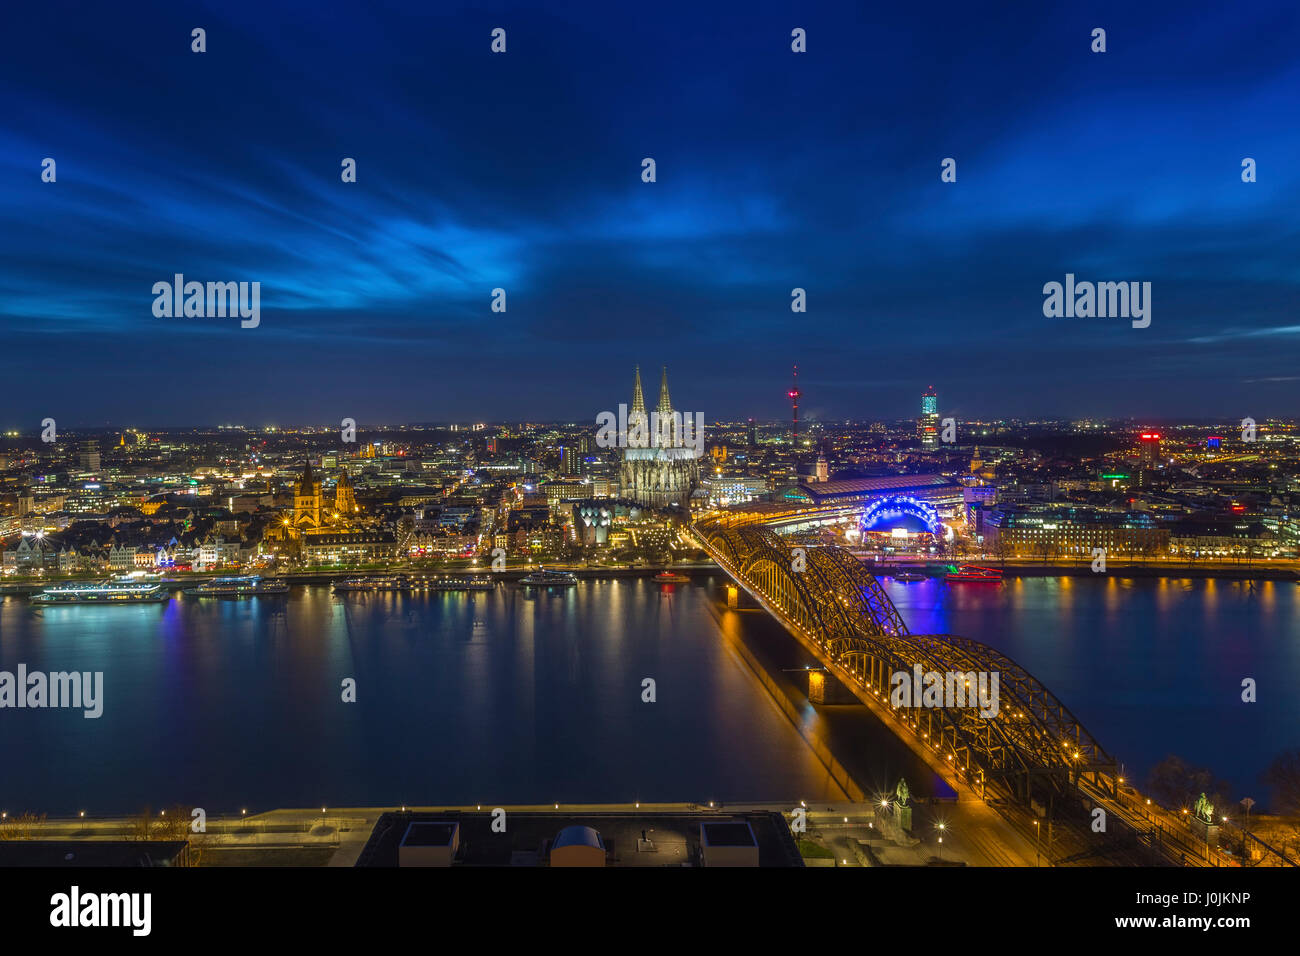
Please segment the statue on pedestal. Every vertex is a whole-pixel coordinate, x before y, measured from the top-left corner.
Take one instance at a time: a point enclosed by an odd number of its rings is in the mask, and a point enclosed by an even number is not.
[[[1193,808],[1195,815],[1205,823],[1210,824],[1214,823],[1213,812],[1214,808],[1212,803],[1207,799],[1206,795],[1203,791],[1197,799]]]

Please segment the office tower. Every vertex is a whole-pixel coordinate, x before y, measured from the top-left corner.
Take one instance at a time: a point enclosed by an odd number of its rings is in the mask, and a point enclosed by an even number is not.
[[[939,437],[938,427],[939,421],[937,402],[937,394],[931,385],[923,395],[921,401],[921,414],[917,421],[917,436],[923,449],[930,450],[937,448]]]
[[[1160,445],[1161,437],[1159,433],[1153,432],[1143,432],[1140,437],[1140,464],[1145,469],[1155,469],[1160,461]]]
[[[88,473],[96,473],[100,471],[101,465],[101,457],[97,441],[91,440],[86,440],[80,443],[79,452],[79,462],[81,470]]]

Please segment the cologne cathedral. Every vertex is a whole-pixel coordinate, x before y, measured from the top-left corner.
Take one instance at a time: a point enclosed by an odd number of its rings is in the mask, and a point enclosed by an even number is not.
[[[664,425],[664,433],[646,447],[624,447],[619,479],[621,497],[649,507],[658,508],[677,506],[688,508],[691,495],[700,484],[700,466],[693,447],[682,442],[674,417],[669,395],[666,366],[663,370],[656,414],[660,422],[674,422],[673,426]],[[636,369],[633,400],[627,421],[650,422],[646,410],[638,365]]]

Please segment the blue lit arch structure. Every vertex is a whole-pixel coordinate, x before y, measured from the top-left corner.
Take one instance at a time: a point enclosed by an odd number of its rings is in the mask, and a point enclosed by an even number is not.
[[[876,530],[881,523],[893,520],[903,516],[911,516],[920,521],[930,533],[937,536],[942,534],[942,523],[938,514],[934,507],[928,503],[909,496],[887,496],[873,501],[863,512],[859,520],[859,526],[863,531]]]

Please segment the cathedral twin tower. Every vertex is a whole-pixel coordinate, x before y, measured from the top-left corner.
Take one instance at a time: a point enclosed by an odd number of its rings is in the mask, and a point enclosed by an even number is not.
[[[690,496],[700,483],[699,461],[693,448],[682,445],[669,395],[666,366],[663,368],[656,415],[659,422],[673,422],[668,442],[660,442],[658,447],[624,448],[619,476],[621,497],[650,507],[663,508],[675,506],[689,509]],[[642,421],[648,420],[638,365],[635,371],[634,395],[628,421],[639,415]]]

